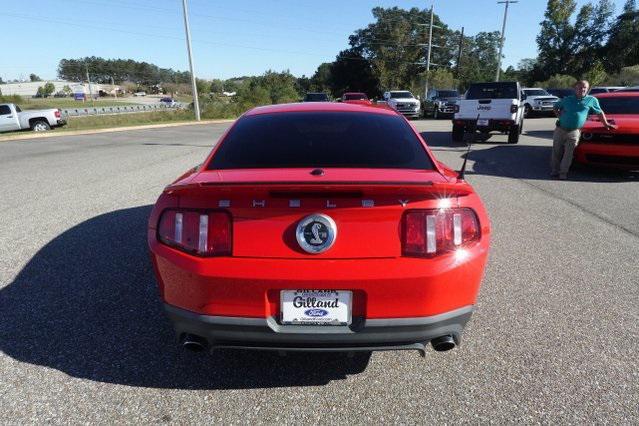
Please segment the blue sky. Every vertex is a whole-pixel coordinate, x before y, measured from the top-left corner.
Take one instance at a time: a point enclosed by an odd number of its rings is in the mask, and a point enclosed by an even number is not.
[[[354,30],[364,27],[373,20],[371,12],[372,7],[429,8],[433,1],[383,0],[240,0],[230,1],[208,0],[189,0],[195,68],[197,77],[226,79],[234,76],[262,74],[267,68],[279,71],[288,69],[295,75],[312,75],[320,63],[333,60],[338,52],[348,47],[348,37]],[[29,73],[34,72],[46,80],[55,78],[59,59],[97,56],[108,58],[129,58],[181,70],[188,70],[188,60],[185,47],[181,0],[25,0],[19,1],[1,0],[0,20],[5,43],[0,58],[0,75],[3,79],[28,78]],[[504,51],[504,66],[516,65],[520,59],[536,56],[536,38],[546,5],[546,0],[520,0],[510,6]],[[465,34],[473,35],[481,31],[501,30],[504,6],[493,0],[434,0],[435,12],[452,28],[465,27]],[[616,0],[617,13],[621,8],[624,0]],[[578,0],[579,7],[588,0]]]

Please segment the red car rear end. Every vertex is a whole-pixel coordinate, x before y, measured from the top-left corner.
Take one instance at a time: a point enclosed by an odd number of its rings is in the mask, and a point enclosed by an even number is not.
[[[470,185],[456,178],[456,174],[435,161],[420,136],[404,118],[389,110],[341,104],[300,104],[258,108],[242,116],[225,135],[205,162],[165,189],[150,216],[148,239],[162,297],[179,339],[202,346],[289,350],[342,350],[423,349],[430,341],[437,350],[447,350],[459,343],[462,331],[473,311],[488,252],[490,227],[485,209]]]
[[[604,127],[596,116],[591,116],[582,130],[580,142],[575,151],[575,161],[582,164],[610,167],[631,170],[639,170],[639,93],[627,92],[610,92],[596,95],[609,122],[618,126],[613,130],[608,130]]]

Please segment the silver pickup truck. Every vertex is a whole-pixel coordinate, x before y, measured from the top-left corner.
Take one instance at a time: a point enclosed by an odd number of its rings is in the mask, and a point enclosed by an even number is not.
[[[62,118],[61,111],[58,109],[32,110],[22,111],[19,106],[10,103],[8,104],[0,104],[0,132],[23,130],[30,129],[34,131],[46,131],[52,128],[66,125],[66,120]]]

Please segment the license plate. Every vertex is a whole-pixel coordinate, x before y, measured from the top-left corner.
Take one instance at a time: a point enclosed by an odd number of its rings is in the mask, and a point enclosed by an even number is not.
[[[283,324],[294,324],[301,325],[305,324],[316,325],[347,325],[351,323],[352,292],[340,290],[281,290],[281,312]]]
[[[489,119],[478,119],[477,121],[477,125],[480,126],[488,126],[489,124]]]

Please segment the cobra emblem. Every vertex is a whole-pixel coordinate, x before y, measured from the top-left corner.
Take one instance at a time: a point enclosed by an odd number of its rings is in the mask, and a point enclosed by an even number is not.
[[[309,242],[312,244],[320,244],[324,241],[320,238],[319,233],[320,228],[321,230],[322,225],[318,223],[314,223],[311,229],[311,231],[313,235],[313,239]]]

